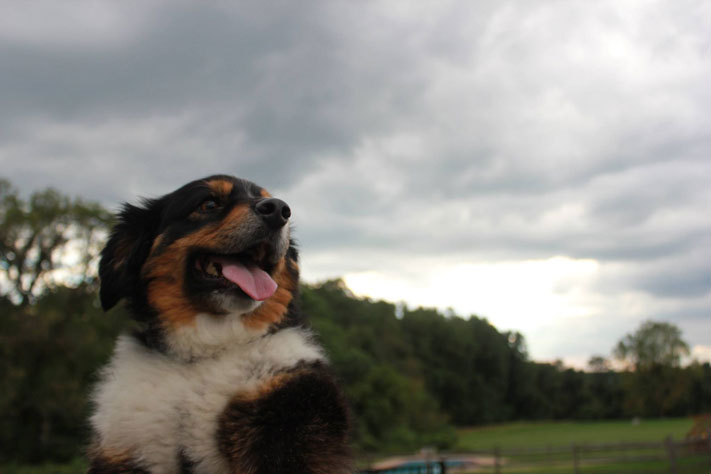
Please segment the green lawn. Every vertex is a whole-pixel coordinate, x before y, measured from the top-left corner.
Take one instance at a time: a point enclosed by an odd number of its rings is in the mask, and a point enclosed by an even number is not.
[[[501,450],[501,472],[518,474],[569,473],[573,471],[573,444],[593,446],[608,445],[605,449],[578,449],[578,465],[581,473],[670,472],[668,453],[661,441],[671,435],[675,441],[682,441],[693,424],[692,418],[642,420],[636,425],[629,421],[561,422],[520,422],[459,430],[459,443],[452,451],[493,453],[496,446]],[[676,461],[678,468],[684,468],[683,472],[708,474],[710,465],[708,454],[692,452],[682,448],[677,448]],[[643,447],[625,448],[608,446],[618,443],[660,443],[657,447]],[[474,472],[494,472],[492,470]]]
[[[647,442],[660,441],[671,435],[677,441],[682,439],[693,424],[692,418],[673,418],[667,419],[642,420],[637,426],[628,421],[601,421],[581,422],[577,421],[545,422],[521,422],[462,429],[458,430],[459,438],[455,451],[490,450],[497,446],[503,449],[520,448],[544,448],[548,446],[567,446],[573,443],[583,444],[584,443],[595,444],[625,442]]]

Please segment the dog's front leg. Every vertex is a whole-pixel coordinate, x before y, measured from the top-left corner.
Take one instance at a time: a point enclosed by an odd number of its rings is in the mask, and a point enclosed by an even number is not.
[[[218,432],[220,450],[235,473],[247,472],[257,474],[281,473],[304,474],[343,474],[351,472],[351,458],[348,443],[348,410],[342,394],[326,366],[320,362],[305,368],[279,375],[255,392],[235,395],[221,415]]]

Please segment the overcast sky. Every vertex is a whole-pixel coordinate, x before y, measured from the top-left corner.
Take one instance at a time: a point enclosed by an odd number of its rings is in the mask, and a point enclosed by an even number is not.
[[[592,354],[608,355],[617,340],[649,318],[678,324],[698,359],[711,360],[711,3],[704,1],[628,2],[620,1],[325,1],[319,2],[91,1],[5,1],[0,4],[0,173],[26,192],[50,186],[115,207],[122,201],[166,193],[190,180],[218,172],[238,175],[259,183],[290,203],[307,281],[341,276],[357,294],[485,316],[501,330],[518,329],[526,336],[532,357],[583,366]]]

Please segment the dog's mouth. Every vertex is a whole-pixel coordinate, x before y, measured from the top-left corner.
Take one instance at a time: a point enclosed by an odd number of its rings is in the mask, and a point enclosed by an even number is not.
[[[230,290],[238,290],[251,299],[258,301],[262,301],[272,296],[275,292],[278,286],[269,273],[274,267],[269,261],[269,249],[264,245],[258,245],[244,252],[236,254],[223,254],[203,252],[197,253],[193,265],[196,277],[215,289]]]

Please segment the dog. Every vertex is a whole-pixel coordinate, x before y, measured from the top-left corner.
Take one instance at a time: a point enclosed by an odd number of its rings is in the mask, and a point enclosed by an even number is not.
[[[353,472],[348,440],[349,424],[348,407],[323,352],[306,327],[297,303],[299,274],[298,253],[289,231],[290,207],[250,181],[224,175],[216,175],[191,182],[164,197],[143,200],[139,205],[124,204],[101,255],[99,267],[101,305],[107,311],[124,299],[138,329],[121,335],[93,393],[94,414],[90,417],[93,437],[88,453],[90,474],[238,473],[245,474],[281,473],[338,474]]]

